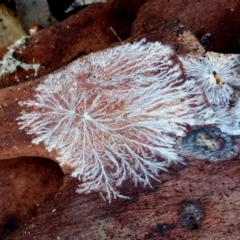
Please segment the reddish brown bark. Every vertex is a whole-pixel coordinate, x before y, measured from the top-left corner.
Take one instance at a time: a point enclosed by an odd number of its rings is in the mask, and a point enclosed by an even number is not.
[[[20,131],[16,120],[24,109],[22,102],[34,98],[35,89],[38,84],[42,83],[47,76],[45,76],[36,80],[5,88],[0,90],[0,126],[1,124],[0,133],[0,148],[1,152],[0,159],[17,157],[22,156],[38,156],[55,159],[56,155],[47,152],[42,144],[36,146],[31,143],[32,137],[21,130]],[[151,41],[158,41],[171,46],[175,49],[178,54],[182,54],[190,52],[197,54],[205,52],[201,45],[197,42],[195,37],[188,32],[180,22],[176,21],[175,22],[162,27],[146,35],[139,37],[139,39],[145,38]],[[127,40],[131,42],[135,40],[133,38]]]
[[[235,0],[216,0],[212,1],[196,0],[179,0],[175,1],[171,0],[149,0],[141,7],[137,14],[137,17],[133,25],[132,35],[138,35],[149,31],[161,25],[178,19],[199,39],[206,33],[212,33],[212,40],[211,49],[212,51],[228,53],[240,53],[239,36],[239,27],[240,21],[239,17],[240,13],[240,8],[239,1]]]
[[[75,193],[78,182],[65,175],[64,182],[54,200],[37,216],[7,238],[12,240],[29,239],[45,240],[52,239],[91,239],[95,240],[102,239],[191,239],[195,240],[216,239],[239,239],[239,225],[240,219],[239,215],[240,193],[239,173],[240,169],[239,160],[226,162],[211,163],[192,161],[191,165],[185,166],[178,165],[178,169],[172,169],[167,173],[162,173],[160,176],[162,183],[155,183],[153,189],[138,187],[133,187],[131,182],[127,183],[119,190],[132,198],[129,200],[115,200],[110,204],[104,201],[99,193],[93,193],[89,195],[80,195]],[[193,211],[187,211],[190,202]],[[202,214],[202,218],[198,222],[197,216]],[[195,210],[198,214],[192,214]]]
[[[36,217],[53,198],[62,183],[63,174],[59,166],[55,163],[47,159],[30,157],[20,157],[22,158],[2,160],[0,164],[0,191],[1,195],[0,206],[0,239],[3,239],[20,227],[25,221],[29,221],[32,217]]]
[[[102,3],[90,5],[85,8],[78,13],[70,17],[63,22],[57,24],[47,29],[45,29],[37,33],[26,41],[25,45],[15,52],[15,58],[30,64],[37,63],[41,65],[37,73],[38,77],[53,71],[63,66],[74,59],[78,57],[107,47],[114,42],[120,42],[111,29],[112,28],[122,40],[127,39],[130,35],[131,25],[135,17],[136,12],[145,0],[131,0],[130,2],[125,0],[118,0],[116,1],[110,1],[106,3]],[[26,71],[20,68],[15,72],[0,79],[0,87],[6,87],[17,82],[28,81],[35,78],[33,69]],[[0,50],[0,59],[3,57],[7,50],[6,48]]]
[[[20,158],[0,160],[0,193],[1,197],[0,206],[0,239],[128,239],[239,239],[239,207],[240,201],[239,186],[239,172],[240,168],[238,159],[225,162],[211,163],[194,161],[186,165],[176,165],[166,173],[160,173],[161,183],[153,183],[153,189],[145,188],[139,186],[134,188],[131,181],[127,182],[119,190],[132,198],[129,200],[115,200],[109,205],[99,192],[86,195],[79,195],[74,192],[79,182],[65,175],[62,183],[63,175],[57,164],[48,159],[36,158],[22,158],[18,156],[41,156],[54,159],[54,155],[48,155],[43,146],[33,146],[30,151],[27,147],[31,141],[31,137],[19,131],[15,119],[19,115],[20,107],[18,102],[27,99],[32,96],[34,87],[41,79],[29,83],[0,90],[0,139],[1,159],[17,157]],[[25,51],[21,57],[26,62],[31,62],[34,57],[44,64],[38,74],[43,75],[62,66],[77,56],[104,48],[118,39],[107,30],[111,25],[123,39],[128,37],[132,21],[137,8],[129,13],[131,21],[126,21],[119,12],[118,5],[126,12],[129,6],[125,1],[116,1],[92,6],[58,25],[40,32],[29,40]],[[134,25],[132,41],[148,31],[162,25],[163,21],[168,22],[178,17],[199,36],[207,31],[217,33],[219,41],[214,40],[212,50],[236,49],[236,28],[238,21],[236,13],[238,13],[237,1],[214,1],[210,2],[194,1],[184,2],[180,1],[149,1],[140,11]],[[183,29],[181,24],[175,22],[167,27],[163,26],[146,36],[151,40],[159,40],[174,47],[178,53],[193,51],[203,52],[196,41],[184,42],[182,37]],[[6,86],[13,83],[14,75],[4,78],[2,86]],[[22,82],[28,74],[18,69],[17,74]],[[227,19],[227,7],[234,9],[231,20]],[[212,27],[202,30],[200,25],[206,21]],[[74,34],[69,35],[68,25],[75,30]],[[75,19],[81,17],[85,21],[82,25]],[[165,13],[160,11],[160,4],[164,4]],[[229,28],[226,35],[221,35],[225,28]],[[120,22],[113,20],[117,15]],[[37,39],[41,39],[38,43],[33,43]],[[233,43],[228,45],[232,37]]]
[[[16,120],[22,110],[21,102],[33,97],[35,86],[45,79],[44,77],[37,80],[2,89],[0,92],[0,102],[2,107],[0,114],[0,146],[1,152],[0,159],[4,159],[9,158],[25,156],[36,156],[48,158],[55,160],[56,156],[54,152],[52,153],[47,152],[43,144],[35,145],[31,143],[32,136],[26,135],[24,131],[20,131]],[[185,31],[184,26],[179,22],[176,22],[160,28],[153,32],[141,37],[145,37],[150,41],[160,41],[166,44],[168,44],[174,47],[178,53],[184,53],[189,52],[202,53],[203,49],[192,35]],[[5,225],[13,222],[13,226],[17,220],[17,226],[22,226],[24,220],[28,220],[33,216],[32,212],[28,210],[35,204],[31,198],[29,201],[24,203],[26,204],[22,206],[23,213],[28,212],[24,216],[20,214],[15,210],[11,211],[4,204],[4,211],[0,215],[0,219],[2,219],[2,230],[4,237],[7,233],[5,232],[6,228]],[[13,188],[13,193],[9,194],[6,198],[11,200],[14,207],[18,206],[21,199],[17,198],[13,198],[15,190]],[[6,172],[17,172],[18,167],[15,165],[5,165],[6,169]],[[40,186],[38,191],[42,191],[44,196],[48,197],[49,194]],[[53,192],[57,190],[54,184],[53,186],[49,186],[48,191]],[[30,169],[25,168],[25,174],[23,177],[23,181],[27,182],[28,180],[25,176]],[[58,179],[60,185],[61,174],[57,171],[55,178]],[[49,171],[49,174],[55,171],[55,166],[54,163]],[[71,194],[75,195],[76,183],[72,190]],[[24,191],[22,186],[17,184],[20,192]],[[19,159],[10,160],[19,163],[23,160],[18,158]],[[3,185],[1,192],[5,192],[7,187]],[[50,236],[47,232],[46,236],[42,235],[42,237],[46,237],[47,240]],[[11,217],[7,222],[6,217],[10,215],[15,217]],[[126,186],[127,191],[131,191],[130,187]],[[129,39],[129,41],[133,41],[135,39]],[[73,233],[69,233],[70,235],[74,236]],[[67,172],[68,168],[63,170]],[[85,197],[91,197],[91,194]],[[175,28],[175,32],[171,30]],[[64,193],[67,189],[63,189]],[[9,160],[3,160],[6,162]],[[66,200],[68,202],[67,197]]]

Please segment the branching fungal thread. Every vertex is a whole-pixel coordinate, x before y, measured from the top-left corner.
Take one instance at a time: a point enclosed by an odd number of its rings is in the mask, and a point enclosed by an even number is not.
[[[169,47],[157,42],[153,43],[144,40],[131,44],[129,43],[116,47],[79,59],[71,64],[64,70],[49,75],[47,79],[37,87],[34,99],[24,103],[29,109],[27,113],[18,118],[21,129],[26,129],[27,133],[35,136],[32,143],[37,144],[43,141],[48,151],[57,150],[59,154],[58,160],[61,165],[67,165],[73,168],[72,176],[79,178],[82,182],[77,192],[89,192],[93,190],[105,191],[109,200],[118,197],[125,197],[117,191],[117,187],[121,185],[127,178],[132,178],[136,186],[139,182],[150,186],[150,178],[157,178],[159,170],[165,170],[172,161],[182,161],[174,149],[175,137],[185,136],[186,126],[195,124],[194,115],[203,108],[205,101],[201,88],[196,87],[194,82],[190,80],[185,82],[180,79],[181,72],[178,64],[172,62],[173,52]]]

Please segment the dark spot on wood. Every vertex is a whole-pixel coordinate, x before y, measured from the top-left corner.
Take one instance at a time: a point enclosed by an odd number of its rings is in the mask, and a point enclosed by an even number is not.
[[[223,133],[220,129],[209,127],[205,127],[197,129],[188,132],[186,136],[181,139],[180,147],[178,153],[182,156],[189,159],[210,160],[210,161],[217,160],[223,160],[232,159],[239,154],[238,139],[237,137]]]
[[[189,200],[184,200],[181,205],[178,214],[179,214],[180,222],[182,226],[183,227],[190,230],[196,230],[200,228],[201,223],[205,216],[205,212],[204,209],[201,204],[195,201]]]
[[[207,33],[205,34],[201,37],[200,41],[205,50],[207,51],[209,50],[212,39],[212,37],[211,33]]]
[[[156,227],[156,231],[162,236],[163,236],[169,231],[175,227],[175,226],[174,224],[158,223]]]
[[[18,218],[14,215],[7,215],[3,220],[3,228],[4,232],[9,234],[14,232],[18,227],[19,226],[19,222]]]

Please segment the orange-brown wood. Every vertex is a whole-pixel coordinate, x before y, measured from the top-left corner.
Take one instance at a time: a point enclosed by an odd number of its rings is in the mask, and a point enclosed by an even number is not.
[[[6,168],[5,172],[11,174],[17,171],[19,167],[16,164],[20,164],[22,160],[24,166],[26,156],[32,156],[32,164],[29,159],[26,164],[30,164],[30,167],[34,167],[35,162],[41,162],[42,157],[53,160],[56,160],[57,154],[56,152],[49,152],[45,150],[44,144],[34,145],[31,141],[34,136],[28,135],[23,130],[19,130],[19,126],[16,120],[24,109],[23,102],[29,99],[33,99],[35,93],[35,89],[38,84],[42,83],[47,76],[35,80],[8,87],[0,90],[0,104],[1,108],[0,115],[0,148],[1,152],[0,157],[0,163],[5,163],[2,168]],[[196,40],[184,27],[180,22],[177,21],[166,26],[160,28],[153,32],[138,38],[139,39],[145,37],[150,41],[159,41],[171,45],[179,53],[193,52],[197,54],[203,53],[204,51],[200,44]],[[8,225],[14,229],[22,226],[23,222],[33,216],[28,210],[34,203],[29,200],[23,207],[23,211],[29,212],[24,217],[15,210],[8,212],[5,205],[1,206],[5,208],[0,215],[0,221],[2,221],[2,232],[4,236],[9,235],[6,232]],[[56,179],[59,179],[59,183],[61,183],[61,172],[55,171],[57,164],[52,164],[49,170],[49,175],[52,172]],[[17,196],[14,200],[14,193],[6,195],[7,199],[11,199],[13,206],[18,205],[20,200]],[[70,179],[66,181],[75,182],[72,191],[73,194],[77,186],[76,185],[76,181]],[[7,186],[3,185],[0,189],[0,193],[6,191]],[[49,186],[49,190],[53,192],[58,190],[54,186]],[[17,163],[12,165],[6,165],[7,161]],[[19,184],[19,191],[24,191],[23,187]],[[177,26],[176,31],[170,30],[175,26]],[[43,198],[47,194],[43,189]],[[25,173],[27,176],[28,169],[26,166]],[[28,181],[24,175],[23,177],[23,181]],[[63,171],[67,172],[70,170],[65,168]],[[5,180],[0,176],[0,182]],[[49,234],[47,234],[45,239],[49,239]],[[134,41],[134,37],[128,41]],[[44,167],[48,166],[47,161]],[[17,221],[17,226],[15,226],[15,221]],[[66,180],[69,177],[66,174]],[[33,186],[29,182],[29,186]],[[81,198],[81,195],[77,195]]]
[[[27,99],[32,96],[35,86],[40,80],[20,85],[21,91],[17,90],[17,86],[0,91],[0,104],[1,108],[0,119],[0,143],[1,151],[0,197],[5,200],[0,200],[0,239],[44,239],[146,239],[203,239],[222,239],[226,240],[239,239],[239,207],[240,203],[239,184],[239,159],[214,163],[192,161],[185,166],[177,165],[168,172],[160,175],[162,183],[153,183],[153,189],[140,187],[134,188],[128,182],[119,190],[132,198],[129,200],[116,200],[110,205],[104,201],[101,194],[97,193],[86,195],[80,195],[75,193],[78,181],[66,175],[59,192],[58,188],[62,181],[62,174],[57,164],[40,158],[23,158],[9,159],[15,156],[44,156],[55,159],[44,150],[44,146],[32,146],[30,151],[25,149],[31,144],[31,137],[23,132],[18,130],[18,126],[15,120],[21,108],[18,102]],[[134,39],[151,30],[178,17],[199,37],[208,31],[214,33],[213,37],[214,41],[211,50],[216,51],[238,52],[238,37],[239,5],[237,0],[211,1],[149,1],[139,13],[133,29]],[[105,14],[104,7],[99,10],[104,15],[99,15],[98,26],[86,28],[86,38],[81,38],[85,43],[74,53],[76,38],[72,41],[68,38],[72,45],[69,57],[65,51],[67,42],[63,39],[59,41],[57,59],[47,44],[53,33],[50,30],[45,39],[38,44],[39,57],[45,54],[51,66],[40,74],[45,74],[60,67],[79,54],[105,48],[111,41],[101,45],[101,39],[105,39],[105,34],[99,35],[98,39],[89,45],[89,38],[94,38],[96,30],[102,31],[101,24]],[[151,39],[164,41],[169,44],[174,43],[173,39],[181,38],[176,28],[167,29],[163,27],[151,35]],[[42,202],[40,210],[35,204],[37,197],[33,200],[29,194],[42,195]],[[190,44],[174,44],[175,50],[189,51]],[[56,26],[53,40],[65,38]],[[32,44],[25,50],[31,63],[33,43],[31,39]],[[5,78],[3,87],[12,83],[10,76]],[[125,1],[114,1],[123,3],[124,9],[128,8],[130,4]],[[26,73],[21,77],[19,68],[17,73],[21,81],[25,80]],[[89,17],[94,13],[89,10],[95,7],[91,7],[86,10]],[[20,174],[9,181],[7,176]],[[48,178],[49,183],[41,186],[41,181],[45,182]],[[200,216],[196,222],[195,210]],[[18,146],[21,151],[17,151],[13,146]],[[119,25],[123,32],[125,25]],[[130,14],[133,20],[135,12]],[[64,21],[61,26],[70,22]],[[27,183],[27,191],[23,182]],[[2,141],[9,145],[3,146]],[[77,30],[79,23],[75,22]],[[25,94],[23,86],[27,87]],[[83,36],[81,31],[78,38]],[[189,210],[189,205],[194,211]],[[191,223],[186,226],[186,221]],[[43,34],[44,30],[37,34]],[[11,204],[5,204],[8,200]],[[86,26],[91,23],[87,21]],[[22,195],[15,194],[16,191]]]
[[[23,47],[16,49],[14,54],[15,58],[25,63],[32,64],[36,63],[41,65],[35,77],[33,69],[25,71],[19,67],[16,71],[1,78],[0,87],[5,87],[20,82],[27,81],[51,72],[61,67],[76,58],[107,47],[114,42],[119,42],[119,40],[111,29],[113,29],[122,40],[127,39],[130,35],[131,29],[131,25],[135,17],[136,12],[139,8],[146,0],[131,0],[130,2],[126,0],[119,0],[115,1],[110,1],[106,3],[102,3],[90,5],[78,13],[70,17],[64,21],[46,29],[41,30],[26,40],[26,42]],[[6,48],[0,50],[0,58],[1,60],[8,50]]]
[[[136,36],[150,31],[163,24],[174,21],[176,19],[180,20],[195,36],[200,40],[203,35],[210,32],[212,35],[210,50],[212,51],[226,53],[240,53],[239,37],[238,34],[240,21],[239,17],[240,13],[240,6],[238,0],[216,0],[212,1],[200,0],[176,0],[178,1],[170,0],[149,0],[141,7],[137,14],[136,20],[134,21],[132,29],[132,34]]]
[[[22,113],[26,109],[23,106],[23,102],[30,99],[34,99],[35,89],[39,83],[43,83],[47,76],[35,80],[9,87],[0,90],[0,140],[0,148],[1,152],[0,159],[10,158],[24,156],[38,156],[55,159],[57,154],[49,153],[45,150],[43,143],[37,146],[31,143],[33,136],[27,135],[23,130],[19,130],[19,126],[16,120]],[[202,47],[193,35],[191,35],[189,31],[185,30],[184,26],[180,22],[176,21],[175,22],[160,28],[146,35],[141,36],[138,39],[146,38],[150,41],[159,41],[175,48],[178,54],[182,54],[190,52],[194,54],[199,54],[204,53],[204,49]],[[176,31],[170,30],[176,25]],[[135,39],[134,38],[127,40],[131,42]]]

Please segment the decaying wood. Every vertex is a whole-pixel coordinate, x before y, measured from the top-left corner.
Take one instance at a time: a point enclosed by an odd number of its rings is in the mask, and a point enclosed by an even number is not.
[[[21,157],[19,158],[2,160],[0,164],[0,191],[1,195],[0,206],[1,211],[0,216],[1,227],[0,228],[0,239],[4,239],[27,221],[38,215],[53,198],[58,190],[62,183],[63,174],[59,166],[55,163],[46,159],[34,157]]]
[[[115,34],[112,32],[111,27],[120,36],[122,40],[126,39],[130,36],[131,26],[136,12],[145,0],[131,0],[130,2],[125,0],[111,1],[103,4],[101,3],[87,6],[86,8],[62,22],[36,33],[35,35],[28,39],[26,39],[26,43],[14,53],[15,58],[29,64],[39,64],[41,65],[35,77],[33,69],[25,71],[19,67],[16,71],[1,78],[0,87],[4,87],[21,82],[30,80],[56,70],[76,58],[107,47],[111,44],[119,41]],[[5,48],[0,50],[0,59],[5,55],[8,50],[9,49]]]
[[[239,239],[239,215],[240,195],[239,172],[240,168],[239,159],[214,163],[192,161],[184,165],[175,165],[166,173],[160,173],[161,183],[155,182],[152,189],[139,186],[135,188],[127,182],[119,190],[132,198],[129,200],[118,199],[109,204],[101,193],[94,193],[87,195],[80,195],[74,192],[79,182],[66,174],[63,179],[63,184],[58,188],[62,181],[62,174],[57,165],[48,159],[54,159],[54,152],[52,155],[45,151],[43,145],[37,146],[32,145],[30,136],[19,130],[15,120],[21,110],[21,102],[27,99],[33,95],[34,87],[44,79],[43,78],[0,90],[0,160],[0,193],[4,200],[0,202],[0,239],[39,239],[43,240],[56,239],[157,239]],[[181,23],[177,21],[168,25],[159,28],[145,36],[151,41],[159,41],[172,45],[178,53],[194,52],[203,53],[203,49],[195,39],[186,42],[190,37]],[[91,44],[77,47],[77,54],[73,53],[75,45],[70,49],[68,57],[63,54],[66,41],[58,34],[54,35],[51,28],[46,36],[58,36],[61,43],[57,49],[60,57],[65,56],[58,64],[59,58],[54,59],[51,51],[47,57],[50,67],[39,73],[43,75],[58,68],[74,58],[82,52],[86,53],[106,47],[112,40],[102,45],[97,41],[92,49]],[[48,49],[45,44],[48,38],[38,43],[39,53],[47,53]],[[13,83],[10,76],[4,80],[4,86]],[[26,74],[21,78],[21,72],[18,68],[17,75],[24,81]],[[94,28],[85,28],[92,29],[90,36],[94,39]],[[20,158],[20,156],[35,156],[35,158]],[[141,38],[138,34],[129,41]],[[34,46],[33,37],[29,41]],[[84,33],[80,33],[78,37],[83,37]],[[75,23],[75,30],[80,26]],[[58,31],[59,24],[54,31]],[[30,53],[26,49],[26,56]],[[36,195],[42,196],[39,200]],[[171,9],[174,13],[174,5]],[[192,13],[196,11],[192,7]]]
[[[163,0],[162,1],[156,0],[149,0],[141,7],[137,14],[136,20],[134,22],[132,30],[133,35],[137,36],[146,32],[150,31],[160,25],[173,21],[177,18],[199,39],[206,33],[211,33],[212,35],[210,50],[217,52],[228,53],[240,53],[239,37],[237,34],[240,21],[239,17],[240,11],[239,2],[236,0],[218,0],[210,1],[188,0],[179,0],[175,1]]]
[[[56,156],[55,152],[47,153],[43,144],[35,145],[31,143],[32,137],[23,131],[20,131],[16,119],[20,115],[23,110],[23,102],[33,97],[35,87],[40,83],[44,81],[45,77],[43,77],[37,80],[24,83],[6,88],[0,90],[0,102],[2,107],[0,114],[0,134],[1,137],[0,142],[1,153],[0,158],[3,159],[26,156],[37,156],[55,160]],[[185,30],[183,25],[177,21],[172,24],[160,28],[155,31],[144,36],[139,37],[138,40],[144,37],[151,41],[160,41],[168,44],[174,47],[178,53],[194,52],[199,54],[204,52],[203,48],[189,32]],[[3,217],[3,221],[6,221],[6,208]],[[24,206],[25,211],[30,204]],[[13,215],[18,219],[22,216]],[[129,39],[129,41],[133,41],[135,39]],[[103,194],[101,200],[104,200]],[[21,220],[18,220],[20,225]],[[174,31],[171,29],[177,29]],[[188,44],[185,44],[187,40]],[[19,163],[21,159],[17,161]],[[28,170],[26,167],[26,173]],[[19,186],[19,187],[21,191],[21,186]],[[2,232],[4,232],[3,228]]]
[[[28,135],[23,131],[20,131],[16,119],[21,115],[24,110],[23,106],[23,102],[29,99],[32,99],[35,92],[36,86],[44,81],[46,77],[45,76],[34,81],[31,81],[14,86],[12,86],[0,90],[0,106],[2,106],[0,113],[0,148],[1,152],[0,159],[10,158],[24,156],[38,156],[54,159],[57,157],[54,153],[50,153],[46,151],[43,145],[36,146],[31,143],[32,137]],[[204,53],[204,49],[196,39],[189,31],[185,30],[184,26],[178,21],[160,28],[146,35],[137,38],[138,39],[146,38],[150,41],[159,41],[173,47],[178,54],[182,54],[191,52],[194,54],[200,54]],[[127,41],[132,42],[137,39],[136,38],[132,38]],[[174,31],[171,29],[177,29]]]
[[[167,173],[160,174],[163,183],[154,183],[153,189],[138,187],[134,188],[127,183],[120,190],[132,198],[129,200],[115,200],[110,204],[98,193],[93,193],[89,195],[82,195],[76,194],[74,189],[77,187],[77,181],[66,176],[64,178],[64,182],[54,199],[41,213],[11,235],[6,239],[12,240],[35,239],[39,240],[60,239],[152,239],[156,240],[163,239],[191,239],[195,240],[216,239],[222,239],[226,240],[235,239],[239,239],[239,225],[240,219],[239,215],[240,193],[239,173],[240,169],[239,160],[207,164],[209,163],[192,161],[190,166],[178,166],[178,169],[172,169]]]

